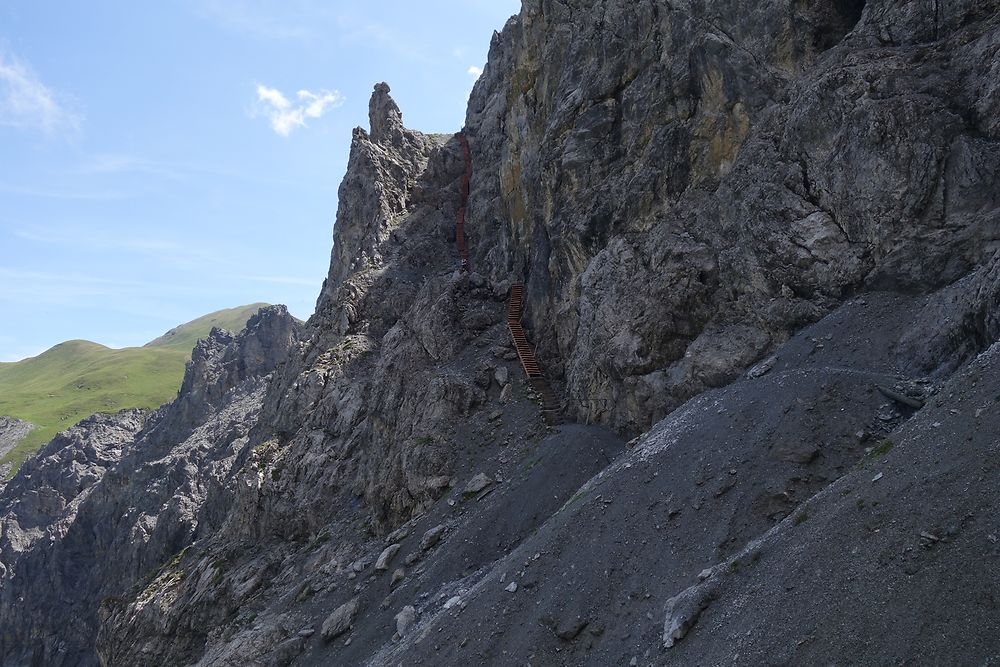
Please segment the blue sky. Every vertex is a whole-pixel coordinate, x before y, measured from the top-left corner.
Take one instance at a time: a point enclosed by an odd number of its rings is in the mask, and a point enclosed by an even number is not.
[[[408,126],[430,132],[454,132],[462,125],[468,93],[486,57],[491,36],[521,5],[516,0],[406,1],[233,0],[93,1],[14,0],[0,4],[0,362],[32,356],[65,339],[84,338],[115,347],[143,344],[172,326],[218,309],[259,301],[287,304],[296,316],[308,318],[328,267],[337,190],[346,165],[352,127],[367,126],[367,104],[374,82],[388,81]]]

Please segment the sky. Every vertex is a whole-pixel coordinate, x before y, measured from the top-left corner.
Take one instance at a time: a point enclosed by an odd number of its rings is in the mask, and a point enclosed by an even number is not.
[[[0,5],[0,361],[22,360],[68,339],[88,339],[114,348],[144,344],[174,326],[216,310],[261,301],[286,304],[302,320],[311,315],[329,264],[338,187],[346,166],[353,126],[367,127],[367,105],[374,83],[388,81],[408,127],[428,132],[456,132],[463,124],[468,95],[485,62],[491,37],[521,6],[518,0],[368,0],[164,0],[160,2],[110,1],[7,0]]]

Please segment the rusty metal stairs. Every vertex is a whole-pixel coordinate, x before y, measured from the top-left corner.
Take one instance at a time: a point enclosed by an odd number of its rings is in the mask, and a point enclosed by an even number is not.
[[[524,305],[524,283],[516,283],[511,287],[507,304],[507,322],[509,331],[523,369],[530,385],[540,399],[542,415],[547,425],[557,425],[563,423],[561,403],[545,377],[525,334],[521,324]]]
[[[551,386],[545,377],[521,326],[524,303],[524,283],[516,283],[511,289],[507,306],[507,315],[508,327],[530,387],[540,399],[542,416],[548,425],[555,425],[563,423],[562,406]],[[469,271],[469,257],[465,232],[465,221],[470,191],[472,168],[471,152],[468,140],[464,133],[459,133],[458,137],[461,147],[465,170],[462,178],[460,194],[460,203],[456,218],[455,239],[462,271]]]

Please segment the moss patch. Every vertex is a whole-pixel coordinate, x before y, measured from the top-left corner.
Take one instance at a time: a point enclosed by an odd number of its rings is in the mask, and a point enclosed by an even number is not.
[[[894,444],[890,439],[885,439],[875,446],[868,454],[866,458],[870,460],[873,459],[878,458],[887,454],[894,448]]]

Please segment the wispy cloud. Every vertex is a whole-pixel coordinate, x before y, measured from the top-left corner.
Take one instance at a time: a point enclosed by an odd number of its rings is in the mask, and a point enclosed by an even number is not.
[[[344,45],[373,45],[402,57],[423,62],[432,62],[426,45],[407,31],[392,30],[385,22],[373,19],[369,6],[351,7],[351,3],[322,0],[188,0],[196,13],[224,28],[260,40],[290,42],[313,45],[321,41],[335,40]]]
[[[255,173],[251,171],[231,168],[210,164],[152,159],[134,155],[122,154],[100,154],[87,157],[81,162],[75,173],[89,177],[112,176],[116,178],[123,176],[150,176],[161,182],[164,178],[176,181],[188,180],[203,183],[207,176],[266,184],[270,186],[297,188],[312,187],[301,181],[277,178],[273,174]],[[0,191],[5,187],[0,183]],[[117,198],[125,198],[125,194]]]
[[[115,310],[122,312],[131,312],[148,317],[163,316],[148,305],[165,298],[173,303],[204,295],[204,286],[192,284],[175,284],[161,280],[144,280],[107,276],[100,276],[78,271],[54,272],[0,268],[0,305],[15,304],[29,304],[33,306],[65,306],[79,309],[107,307],[111,301]]]
[[[115,190],[95,190],[91,191],[83,190],[76,191],[42,187],[41,188],[20,186],[0,183],[0,192],[19,196],[45,199],[91,201],[108,201],[128,199],[135,195]]]
[[[296,127],[307,127],[306,119],[318,119],[331,109],[341,106],[345,100],[338,91],[321,90],[317,92],[306,90],[298,90],[294,103],[279,90],[258,84],[256,88],[257,100],[255,115],[262,115],[268,119],[272,128],[278,134],[287,138]]]
[[[29,66],[11,55],[0,51],[0,125],[16,128],[40,131],[49,136],[61,134],[74,134],[79,131],[82,119],[78,113],[69,109],[58,100],[56,94],[42,82]]]
[[[309,286],[318,287],[321,281],[313,280],[305,278],[290,276],[245,275],[247,276],[240,276],[240,279],[248,281],[272,284],[286,285]]]
[[[86,159],[81,165],[79,169],[82,174],[89,175],[116,175],[137,173],[169,178],[176,180],[183,177],[183,170],[171,164],[126,154],[109,154],[105,153],[92,156]]]
[[[336,36],[345,45],[355,45],[369,48],[373,45],[377,45],[380,51],[386,51],[411,61],[431,64],[435,62],[426,43],[420,39],[415,39],[413,32],[396,30],[385,23],[371,20],[371,12],[365,8],[348,10],[344,9],[337,10],[332,18]]]
[[[80,273],[60,273],[0,268],[0,303],[17,303],[37,305],[74,305],[85,299],[102,298],[113,298],[121,295],[131,289],[146,287],[140,283],[133,283],[107,279]]]
[[[63,230],[59,232],[43,231],[32,229],[18,229],[13,232],[13,236],[22,240],[44,245],[66,246],[88,250],[145,252],[160,253],[179,250],[183,247],[176,242],[153,238],[132,238],[118,234],[113,235],[109,234],[104,235],[91,231],[84,235],[70,232]]]
[[[483,69],[476,66],[470,66],[466,72],[474,78],[474,79],[478,79],[483,73]]]
[[[312,33],[303,21],[290,21],[285,18],[288,14],[287,8],[280,5],[274,6],[260,0],[204,0],[198,4],[198,11],[204,16],[233,31],[243,33],[260,39],[273,40],[302,40],[310,37]]]
[[[81,228],[77,225],[65,225],[49,224],[44,227],[21,223],[9,223],[1,221],[11,225],[10,237],[26,243],[55,248],[71,248],[93,259],[108,257],[114,258],[112,266],[121,263],[117,256],[126,255],[141,257],[146,266],[161,270],[186,271],[194,269],[204,272],[206,267],[210,266],[220,270],[233,271],[242,266],[238,261],[221,256],[220,249],[180,240],[158,237],[151,234],[141,235],[123,233],[112,229]]]

